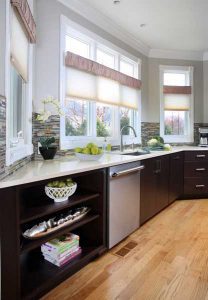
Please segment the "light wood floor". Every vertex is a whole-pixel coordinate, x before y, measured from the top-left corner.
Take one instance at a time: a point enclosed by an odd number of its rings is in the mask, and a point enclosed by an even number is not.
[[[65,300],[69,299],[78,300],[106,300],[119,299],[126,300],[130,299],[137,300],[167,300],[171,299],[178,300],[208,300],[208,200],[192,200],[188,201],[177,201],[139,229],[126,240],[106,254],[90,264],[60,285],[43,298],[45,300]],[[131,240],[135,241],[139,244],[124,258],[120,258],[113,254]]]

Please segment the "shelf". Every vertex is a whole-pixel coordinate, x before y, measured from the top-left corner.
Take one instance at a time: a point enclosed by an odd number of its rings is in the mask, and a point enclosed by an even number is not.
[[[20,218],[20,223],[23,224],[31,221],[60,211],[82,203],[96,198],[99,196],[99,193],[94,193],[85,191],[81,191],[76,194],[76,193],[70,197],[70,200],[58,203],[52,201],[54,200],[47,198],[41,203],[38,200],[37,206],[34,206],[24,210],[21,215]]]
[[[88,262],[94,258],[98,255],[107,249],[102,245],[98,246],[90,247],[82,247],[82,253],[80,254],[71,261],[62,267],[58,267],[44,260],[40,252],[35,254],[36,255],[25,254],[21,256],[21,272],[22,276],[21,281],[21,285],[23,288],[21,299],[27,300],[32,299],[37,299],[45,293],[45,291],[49,290],[73,273],[81,268]]]
[[[21,253],[23,253],[39,247],[40,246],[44,243],[56,237],[65,233],[67,233],[80,227],[91,222],[100,217],[99,215],[86,215],[83,219],[73,224],[61,228],[55,232],[52,233],[42,238],[37,239],[33,240],[28,240],[24,238],[23,237],[23,242],[21,246]]]

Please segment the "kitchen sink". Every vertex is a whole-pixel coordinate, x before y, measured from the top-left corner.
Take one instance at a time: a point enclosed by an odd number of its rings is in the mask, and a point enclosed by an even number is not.
[[[120,154],[123,155],[138,156],[148,154],[150,153],[150,151],[145,150],[143,151],[128,152],[122,153]]]

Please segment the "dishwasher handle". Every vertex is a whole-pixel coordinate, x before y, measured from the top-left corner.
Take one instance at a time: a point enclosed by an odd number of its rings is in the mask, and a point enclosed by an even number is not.
[[[117,172],[114,172],[109,175],[111,176],[109,177],[114,178],[130,174],[131,173],[138,172],[142,170],[143,168],[144,170],[144,165],[141,165],[141,166],[125,170]]]

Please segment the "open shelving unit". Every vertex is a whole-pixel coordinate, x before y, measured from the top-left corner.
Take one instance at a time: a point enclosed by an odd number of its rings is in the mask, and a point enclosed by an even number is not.
[[[72,177],[78,185],[77,191],[68,200],[61,203],[55,203],[45,195],[44,187],[51,180],[47,180],[15,187],[0,190],[0,198],[6,198],[5,203],[0,202],[1,218],[2,284],[2,300],[6,299],[38,299],[51,289],[87,264],[89,262],[106,251],[107,247],[106,224],[106,179],[107,169],[94,170],[94,171],[58,178],[55,180],[63,180],[68,177]],[[45,261],[41,253],[41,245],[44,243],[69,232],[79,235],[82,252],[62,267],[58,267],[49,262]],[[72,224],[60,228],[41,238],[30,240],[23,237],[22,232],[41,222],[71,210],[83,206],[90,207],[90,212],[80,220]]]

